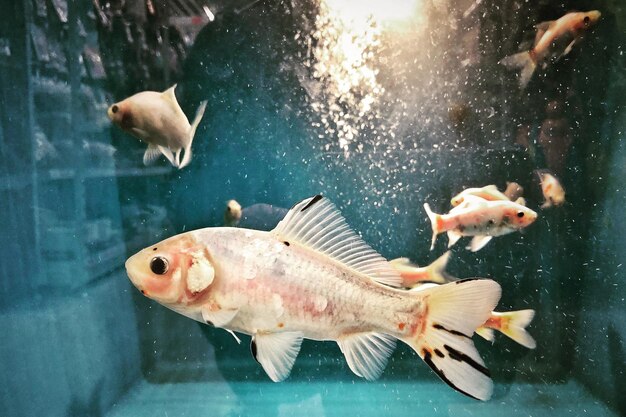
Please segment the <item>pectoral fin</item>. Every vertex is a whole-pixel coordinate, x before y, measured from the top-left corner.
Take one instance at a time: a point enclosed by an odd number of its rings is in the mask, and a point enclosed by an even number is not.
[[[254,358],[263,368],[272,381],[279,382],[287,378],[290,373],[296,358],[299,352],[303,337],[302,332],[281,332],[279,333],[256,333],[253,337],[251,343],[251,351]]]
[[[578,39],[575,39],[569,44],[559,58],[559,60],[565,56],[570,53],[575,44],[577,43]]]
[[[208,307],[202,309],[202,317],[205,323],[217,327],[223,327],[230,323],[239,311],[238,309],[228,309],[218,308],[214,310]]]
[[[473,252],[476,252],[483,248],[493,237],[494,236],[475,236],[471,241],[471,242],[467,249],[469,249]]]
[[[133,135],[134,135],[143,141],[149,143],[150,136],[149,133],[142,129],[140,129],[136,127],[129,128]]]
[[[447,233],[449,241],[448,243],[448,247],[452,247],[462,236],[462,234],[453,230],[449,230]]]

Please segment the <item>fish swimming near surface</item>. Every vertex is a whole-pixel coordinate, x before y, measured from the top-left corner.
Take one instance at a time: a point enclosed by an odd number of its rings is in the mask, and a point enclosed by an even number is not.
[[[445,269],[450,256],[450,251],[449,250],[429,265],[424,267],[420,267],[414,264],[407,258],[398,258],[388,261],[399,273],[403,281],[402,287],[411,288],[420,283],[430,282],[442,284],[456,280],[446,273]]]
[[[224,225],[230,227],[236,227],[241,219],[242,213],[242,208],[240,204],[235,200],[228,200],[226,208],[224,214]]]
[[[144,91],[130,97],[109,107],[107,114],[111,121],[126,132],[136,137],[148,145],[143,157],[143,161],[145,165],[152,163],[161,155],[165,156],[174,167],[181,169],[190,163],[192,154],[191,149],[196,130],[205,112],[207,101],[201,102],[191,125],[177,101],[175,94],[176,84],[164,92]],[[182,162],[180,158],[184,150]]]
[[[285,217],[289,210],[288,209],[265,203],[258,203],[242,208],[236,200],[230,200],[227,204],[224,216],[225,221],[224,224],[226,226],[248,228],[249,229],[269,231],[276,227],[279,222]]]
[[[600,11],[595,10],[587,12],[575,12],[569,13],[554,21],[547,21],[536,25],[537,32],[532,50],[522,52],[503,58],[500,63],[508,68],[520,70],[519,79],[520,88],[524,90],[538,66],[544,69],[551,63],[556,61],[569,53],[576,44],[580,42],[587,31],[597,23],[601,15]]]
[[[535,311],[531,309],[505,312],[499,312],[493,311],[487,321],[474,332],[492,343],[495,341],[494,329],[505,335],[519,344],[529,349],[536,349],[536,342],[526,329],[534,317]],[[412,288],[417,291],[433,287],[438,284],[432,283],[419,283]]]
[[[474,236],[468,249],[474,252],[481,249],[495,236],[501,236],[525,228],[534,222],[537,216],[536,212],[523,205],[507,200],[500,200],[490,201],[474,196],[468,195],[464,197],[464,202],[451,210],[448,214],[443,215],[432,212],[429,205],[425,202],[424,207],[431,222],[433,232],[431,250],[433,249],[438,234],[447,232],[449,240],[448,247],[452,246],[463,236]]]
[[[481,188],[469,188],[464,190],[455,196],[451,200],[451,205],[454,207],[458,206],[465,201],[465,197],[469,195],[479,197],[485,200],[490,201],[494,201],[501,200],[508,201],[509,199],[506,195],[499,191],[495,185],[488,185]]]
[[[542,208],[546,208],[563,205],[565,202],[565,191],[559,180],[550,172],[546,170],[538,170],[536,172],[539,177],[542,191],[545,200],[541,207]]]
[[[175,236],[142,250],[127,260],[126,267],[130,280],[144,295],[185,316],[207,324],[252,336],[251,353],[273,381],[282,381],[289,375],[304,338],[337,342],[354,374],[369,380],[380,377],[398,339],[407,344],[450,386],[471,397],[482,400],[490,398],[493,387],[489,372],[473,344],[471,336],[489,318],[501,295],[500,284],[488,279],[463,280],[420,291],[400,290],[402,279],[389,263],[351,230],[335,206],[319,195],[296,204],[276,228],[269,232],[225,227],[200,229]]]

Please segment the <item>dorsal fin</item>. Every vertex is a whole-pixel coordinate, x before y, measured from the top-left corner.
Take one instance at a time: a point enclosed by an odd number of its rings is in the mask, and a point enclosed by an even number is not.
[[[400,287],[402,281],[401,277],[386,260],[363,241],[347,224],[338,209],[327,199],[318,195],[302,201],[294,206],[272,232],[280,241],[296,242],[331,258],[383,284]]]
[[[173,86],[161,93],[161,96],[171,105],[171,109],[179,116],[187,120],[187,118],[183,111],[178,102],[175,94],[175,90],[178,84],[174,84]]]
[[[174,84],[173,86],[163,92],[162,95],[164,98],[177,106],[179,106],[175,95],[175,90],[178,84]]]

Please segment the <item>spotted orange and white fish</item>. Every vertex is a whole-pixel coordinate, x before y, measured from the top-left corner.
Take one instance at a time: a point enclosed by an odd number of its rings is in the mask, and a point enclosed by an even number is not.
[[[584,36],[600,19],[601,13],[596,10],[586,12],[576,12],[568,13],[556,20],[543,22],[536,25],[537,32],[532,50],[522,52],[503,58],[499,63],[511,69],[519,69],[519,87],[524,90],[538,66],[545,68],[551,63],[570,53],[573,47],[582,40]]]
[[[181,314],[201,322],[252,336],[251,351],[273,382],[288,378],[304,338],[337,342],[351,370],[359,376],[372,381],[380,376],[398,340],[407,344],[450,386],[471,397],[482,400],[490,398],[493,386],[490,374],[470,338],[477,328],[487,321],[500,298],[501,290],[497,282],[486,279],[463,280],[419,291],[401,290],[402,279],[389,263],[351,230],[335,206],[322,196],[315,196],[296,204],[276,228],[268,232],[226,227],[200,229],[175,236],[142,250],[127,260],[126,267],[130,280],[144,295]]]
[[[473,236],[469,249],[476,252],[481,249],[495,236],[501,236],[525,228],[534,222],[537,217],[537,213],[523,205],[507,200],[499,200],[489,201],[482,198],[466,194],[462,203],[446,214],[438,214],[433,212],[426,202],[424,207],[431,222],[433,232],[431,250],[433,249],[438,234],[447,232],[449,240],[448,247],[452,246],[463,236]]]
[[[177,101],[175,94],[176,84],[164,92],[144,91],[134,95],[109,107],[107,114],[111,121],[126,132],[136,137],[148,145],[143,157],[144,164],[148,165],[162,155],[175,167],[181,169],[190,163],[192,154],[191,149],[196,130],[204,114],[207,101],[202,101],[191,125]],[[183,158],[181,162],[181,154],[184,150]]]

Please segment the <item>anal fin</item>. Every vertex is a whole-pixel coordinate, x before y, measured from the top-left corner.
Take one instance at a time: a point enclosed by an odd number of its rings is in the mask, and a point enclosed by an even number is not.
[[[158,145],[158,147],[159,151],[163,154],[174,167],[178,167],[177,163],[171,150],[168,148],[164,146]]]

